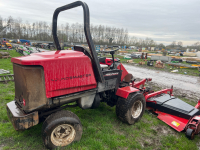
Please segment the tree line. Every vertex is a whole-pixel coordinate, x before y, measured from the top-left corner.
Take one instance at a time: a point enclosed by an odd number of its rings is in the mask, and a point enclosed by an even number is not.
[[[167,47],[162,43],[156,43],[153,39],[149,38],[143,38],[145,39],[134,37],[136,36],[130,36],[128,30],[123,28],[112,27],[103,25],[95,25],[91,24],[90,27],[92,38],[95,44],[104,45],[122,45],[142,47],[148,47],[171,48],[169,49],[178,48],[183,48],[183,44],[180,40],[179,42],[174,41],[169,45]],[[29,21],[23,22],[24,21],[20,18],[14,18],[10,16],[7,18],[2,18],[0,15],[0,37],[2,37],[10,39],[23,39],[41,41],[53,41],[52,34],[52,24],[48,23],[44,21],[39,21],[31,23],[27,22]],[[70,43],[86,43],[86,37],[85,39],[83,24],[79,23],[67,23],[59,25],[58,24],[57,33],[58,37],[61,43],[65,42]],[[192,46],[188,46],[188,48],[195,48],[199,50],[200,50],[200,42],[195,42]]]
[[[177,41],[173,41],[171,44],[166,46],[167,49],[177,49],[181,50],[192,49],[197,49],[195,50],[200,51],[200,42],[196,42],[193,44],[189,46],[183,47],[183,42],[181,41],[175,42]]]
[[[50,24],[44,21],[39,21],[31,23],[27,22],[29,21],[24,22],[21,18],[14,19],[13,17],[3,18],[0,15],[0,36],[3,37],[11,39],[25,39],[29,40],[46,41],[53,41],[52,34],[52,24]],[[157,46],[156,42],[152,39],[148,38],[143,39],[129,36],[129,33],[127,29],[107,26],[103,25],[95,25],[91,24],[90,27],[91,35],[93,40],[95,44],[99,44],[99,45],[103,44],[122,45],[129,45],[135,46],[142,47]],[[86,43],[86,39],[84,33],[83,24],[79,23],[68,23],[64,24],[58,25],[57,32],[60,42],[77,43]]]

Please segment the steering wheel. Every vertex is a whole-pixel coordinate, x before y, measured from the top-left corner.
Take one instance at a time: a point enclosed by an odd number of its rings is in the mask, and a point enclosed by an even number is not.
[[[112,65],[113,67],[111,68],[114,68],[115,64],[114,56],[115,52],[119,50],[121,48],[118,46],[110,46],[105,49],[117,47],[117,49],[110,51],[101,51],[98,53],[110,53],[112,56],[113,64]]]
[[[97,53],[110,53],[112,55],[121,48],[118,46],[109,46],[106,48],[105,49],[117,47],[117,49],[109,51],[100,51]]]

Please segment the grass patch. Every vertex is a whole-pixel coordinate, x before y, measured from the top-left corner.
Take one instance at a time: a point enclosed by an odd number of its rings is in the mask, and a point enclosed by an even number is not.
[[[12,73],[10,74],[13,74],[13,69],[12,65],[11,58],[7,58],[9,59],[0,59],[0,69],[3,69],[8,70]],[[0,52],[9,52],[10,56],[13,57],[17,57],[22,56],[14,50],[0,50]]]
[[[67,109],[77,114],[80,119],[82,123],[83,127],[83,133],[81,141],[72,144],[67,147],[61,148],[59,149],[74,149],[91,150],[96,149],[100,150],[109,149],[124,149],[122,150],[131,149],[190,149],[194,150],[198,148],[197,146],[199,138],[197,135],[193,141],[187,139],[183,132],[179,133],[161,121],[156,118],[156,116],[146,111],[144,115],[140,121],[135,124],[131,126],[121,122],[116,116],[115,111],[115,107],[108,107],[105,103],[101,103],[100,107],[96,109],[91,109],[83,110],[79,107]],[[10,82],[7,84],[0,83],[0,148],[5,150],[10,149],[26,149],[33,150],[37,149],[39,150],[46,149],[44,148],[41,136],[41,131],[42,123],[39,124],[27,130],[23,131],[15,131],[12,125],[8,119],[6,111],[6,104],[14,99],[15,94],[14,93],[14,82]],[[12,64],[9,59],[0,59],[0,68],[12,71]],[[21,56],[14,51],[9,51],[12,57]],[[183,100],[189,103],[189,100],[185,99]],[[2,65],[2,63],[6,64],[7,66]]]

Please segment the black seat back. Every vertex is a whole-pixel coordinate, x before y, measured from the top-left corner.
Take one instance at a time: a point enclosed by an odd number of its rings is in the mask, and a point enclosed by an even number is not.
[[[103,77],[104,75],[105,82],[101,83],[98,83],[98,92],[101,92],[109,90],[116,89],[119,87],[120,79],[121,79],[122,71],[117,69],[115,69],[111,70],[102,71],[103,73]]]
[[[98,57],[99,62],[105,63],[105,61],[106,57]]]

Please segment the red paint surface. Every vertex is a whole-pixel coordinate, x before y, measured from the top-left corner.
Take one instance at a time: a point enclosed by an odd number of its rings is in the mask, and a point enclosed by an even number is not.
[[[132,86],[136,88],[140,88],[140,85],[143,85],[144,86],[146,82],[153,80],[151,78],[143,79],[144,80],[138,81],[138,82],[134,82],[134,81],[132,82]],[[144,87],[145,88],[145,87]]]
[[[120,63],[120,65],[118,65],[117,69],[122,70],[121,80],[122,82],[124,78],[128,73],[124,66]]]
[[[109,66],[112,65],[113,62],[111,58],[107,58],[106,57],[105,62],[106,63],[100,62],[100,64],[104,64]],[[117,61],[117,59],[113,59],[116,61]]]
[[[93,71],[91,61],[84,53],[76,51],[64,50],[60,51],[55,51],[39,53],[35,53],[28,56],[16,57],[11,59],[12,62],[17,64],[24,65],[38,65],[43,66],[44,70],[46,93],[47,98],[55,97],[57,96],[69,94],[94,88],[96,88],[97,85]]]
[[[199,109],[200,107],[200,101],[199,99],[197,104],[196,104],[195,108]]]
[[[139,88],[140,88],[140,85],[143,85],[143,87],[146,81],[146,79],[144,79],[138,82],[133,83],[135,82],[133,81],[132,85],[134,86],[132,87]]]
[[[190,128],[195,130],[195,134],[198,134],[200,130],[199,128],[200,120],[200,116],[194,116],[189,122],[187,125],[186,129],[189,128]]]
[[[23,99],[23,100],[23,104],[25,107],[26,103],[25,99]]]
[[[179,132],[183,131],[185,128],[189,120],[182,118],[172,115],[164,113],[165,112],[156,111],[154,112],[158,114],[157,118],[158,118],[173,128]],[[180,124],[178,127],[172,124],[173,120],[174,121]]]
[[[116,95],[124,98],[126,98],[130,95],[128,94],[139,91],[138,89],[128,86],[127,87],[119,88],[116,93]]]

